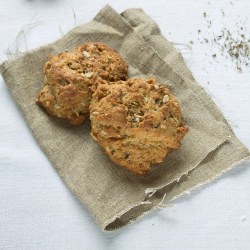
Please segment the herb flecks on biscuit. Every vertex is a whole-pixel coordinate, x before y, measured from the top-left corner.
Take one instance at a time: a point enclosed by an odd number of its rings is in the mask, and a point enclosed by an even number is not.
[[[178,149],[183,138],[188,130],[184,124],[179,104],[166,85],[161,85],[154,79],[141,79],[131,79],[114,83],[99,84],[93,96],[90,107],[90,116],[92,128],[91,134],[95,141],[100,145],[111,160],[117,164],[129,170],[138,175],[146,174],[151,169],[151,165],[159,163],[174,149]]]

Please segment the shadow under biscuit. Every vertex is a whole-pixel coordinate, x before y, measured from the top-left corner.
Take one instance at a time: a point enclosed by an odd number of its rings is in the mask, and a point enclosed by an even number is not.
[[[86,119],[82,124],[78,125],[74,125],[70,124],[68,120],[55,117],[56,116],[49,116],[49,118],[54,126],[64,130],[68,133],[71,134],[81,134],[81,136],[86,137],[90,137],[90,133],[91,129],[90,121],[87,117]]]

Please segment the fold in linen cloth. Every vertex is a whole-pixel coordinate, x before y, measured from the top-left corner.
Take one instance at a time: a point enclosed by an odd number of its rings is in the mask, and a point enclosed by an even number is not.
[[[98,225],[104,230],[115,230],[126,225],[142,215],[156,208],[159,204],[166,203],[187,191],[210,181],[249,157],[249,151],[235,136],[219,109],[204,90],[194,79],[190,71],[185,64],[183,59],[170,42],[164,38],[155,22],[140,9],[130,9],[125,11],[121,15],[109,6],[105,6],[91,22],[77,27],[55,42],[25,53],[0,65],[1,73],[13,96],[24,116],[34,136],[52,164],[65,183],[72,192],[89,210],[94,217]],[[129,77],[155,77],[160,82],[167,85],[180,102],[185,121],[189,128],[189,132],[183,141],[181,149],[173,152],[166,158],[164,162],[154,167],[149,175],[142,177],[137,177],[112,163],[90,136],[90,125],[87,121],[83,126],[73,127],[68,124],[46,115],[35,103],[35,99],[43,84],[43,65],[47,60],[49,54],[56,54],[89,41],[102,41],[118,51],[129,64]]]

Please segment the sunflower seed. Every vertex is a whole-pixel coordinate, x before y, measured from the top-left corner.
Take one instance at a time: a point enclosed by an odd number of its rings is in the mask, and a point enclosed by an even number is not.
[[[87,73],[82,73],[83,76],[89,78],[93,75],[93,72],[85,72]]]
[[[164,95],[163,99],[163,103],[165,103],[169,101],[169,96],[168,95]]]
[[[82,52],[84,56],[88,58],[89,56],[90,58],[90,54],[86,51],[84,51]]]

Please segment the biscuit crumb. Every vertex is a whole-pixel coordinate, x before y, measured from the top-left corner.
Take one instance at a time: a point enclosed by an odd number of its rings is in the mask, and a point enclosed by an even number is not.
[[[245,222],[246,220],[246,216],[244,215],[243,214],[240,218],[241,222]]]

